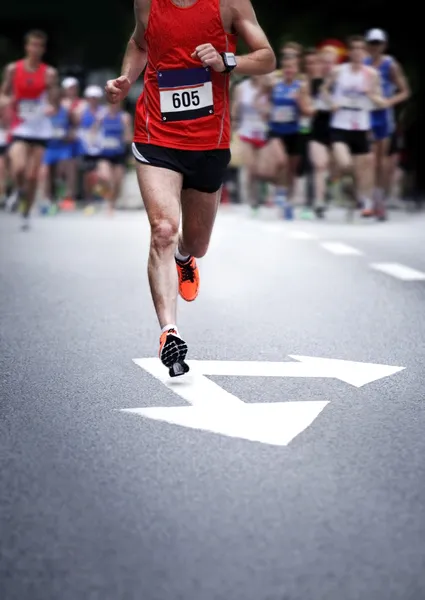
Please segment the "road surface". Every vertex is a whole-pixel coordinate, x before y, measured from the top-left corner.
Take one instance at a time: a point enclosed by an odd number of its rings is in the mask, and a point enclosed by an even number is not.
[[[202,292],[195,304],[180,304],[180,329],[189,346],[189,359],[204,361],[202,368],[228,372],[205,379],[198,372],[183,387],[168,386],[133,360],[157,356],[158,332],[145,272],[149,236],[145,213],[124,213],[116,217],[71,215],[35,219],[32,232],[19,232],[16,216],[0,216],[0,350],[1,374],[0,457],[0,598],[4,600],[418,600],[425,598],[425,217],[397,214],[389,224],[345,223],[339,213],[327,223],[275,222],[262,215],[256,220],[229,208],[220,212],[209,254],[201,262]],[[208,402],[211,414],[220,407],[220,424],[174,424],[165,411],[159,420],[126,409],[185,407],[183,422],[199,403]],[[252,432],[266,423],[263,443],[247,439],[231,404],[259,411],[246,429]],[[284,408],[267,422],[276,433],[275,443],[269,443],[266,412],[272,404]],[[346,363],[302,363],[293,356],[351,361]],[[275,362],[299,363],[302,367],[270,366]],[[222,389],[228,393],[229,413],[221,395]],[[319,406],[310,423],[307,412]],[[352,365],[352,361],[389,367]],[[192,408],[182,394],[192,394]],[[274,378],[266,370],[283,370]],[[288,405],[301,415],[297,422]]]

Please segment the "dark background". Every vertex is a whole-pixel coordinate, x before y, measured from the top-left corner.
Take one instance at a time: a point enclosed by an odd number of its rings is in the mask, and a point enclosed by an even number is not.
[[[344,40],[347,35],[364,32],[371,27],[377,27],[387,30],[390,40],[389,51],[402,63],[408,75],[413,93],[406,110],[409,125],[408,140],[420,190],[425,189],[425,180],[422,164],[423,153],[421,140],[424,124],[420,109],[424,103],[423,74],[424,70],[422,53],[419,48],[422,44],[423,32],[420,28],[418,10],[411,0],[403,2],[386,2],[382,0],[326,0],[322,2],[303,0],[288,3],[275,0],[256,0],[254,4],[258,18],[276,50],[281,42],[292,39],[308,46],[315,45],[328,37]],[[83,79],[86,71],[107,67],[118,70],[127,39],[133,27],[133,4],[131,0],[76,0],[69,2],[24,0],[17,2],[3,0],[0,12],[0,65],[20,57],[23,34],[32,27],[45,30],[49,36],[48,62],[58,67],[63,75],[74,74]]]

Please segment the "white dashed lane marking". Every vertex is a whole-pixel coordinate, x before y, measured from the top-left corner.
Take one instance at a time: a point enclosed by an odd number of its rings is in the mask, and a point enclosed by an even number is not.
[[[324,242],[319,244],[326,250],[336,255],[362,255],[363,253],[357,249],[348,245],[338,242]]]
[[[293,239],[302,240],[316,240],[317,238],[318,237],[310,233],[302,231],[294,231],[289,233],[289,237]]]
[[[373,269],[389,275],[400,280],[405,281],[425,281],[425,273],[411,268],[398,263],[374,263],[370,265]]]

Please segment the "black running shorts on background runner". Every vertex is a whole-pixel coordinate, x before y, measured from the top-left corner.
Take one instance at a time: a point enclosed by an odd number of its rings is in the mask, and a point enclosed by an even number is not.
[[[133,155],[139,163],[172,170],[183,175],[183,189],[192,189],[206,193],[215,193],[220,189],[224,181],[225,173],[231,158],[230,149],[218,149],[202,151],[194,151],[168,148],[151,144],[146,144],[134,142],[132,146]]]
[[[330,146],[331,141],[330,136],[330,111],[318,111],[313,119],[311,135],[311,140],[326,146]]]
[[[13,136],[12,138],[11,145],[15,142],[22,142],[32,147],[40,147],[45,148],[47,145],[49,140],[47,139],[42,139],[29,137],[19,136]]]
[[[286,134],[280,134],[272,132],[269,132],[269,140],[275,138],[280,139],[288,156],[295,156],[300,155],[302,150],[302,146],[300,138],[302,134],[298,133]]]
[[[332,128],[331,131],[331,143],[342,143],[348,146],[352,155],[362,155],[370,153],[370,139],[371,133],[370,131],[354,130],[348,130]]]

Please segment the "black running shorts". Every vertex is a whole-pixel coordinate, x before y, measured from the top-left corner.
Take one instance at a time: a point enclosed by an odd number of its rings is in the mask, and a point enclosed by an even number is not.
[[[132,146],[133,155],[139,163],[167,169],[180,173],[183,177],[182,189],[193,189],[206,193],[215,193],[220,189],[223,183],[226,170],[230,161],[231,154],[229,149],[218,149],[202,151],[196,151],[166,148],[157,145],[134,142]]]
[[[12,142],[10,143],[18,142],[22,142],[32,147],[40,147],[45,148],[47,145],[49,140],[29,137],[19,136],[13,136],[12,138]]]
[[[298,156],[302,153],[301,140],[301,134],[297,132],[290,134],[280,134],[272,132],[269,132],[269,139],[275,138],[280,139],[285,151],[288,156]]]
[[[348,146],[352,155],[361,155],[368,154],[370,150],[371,131],[335,129],[334,127],[331,131],[331,143],[342,143]]]

